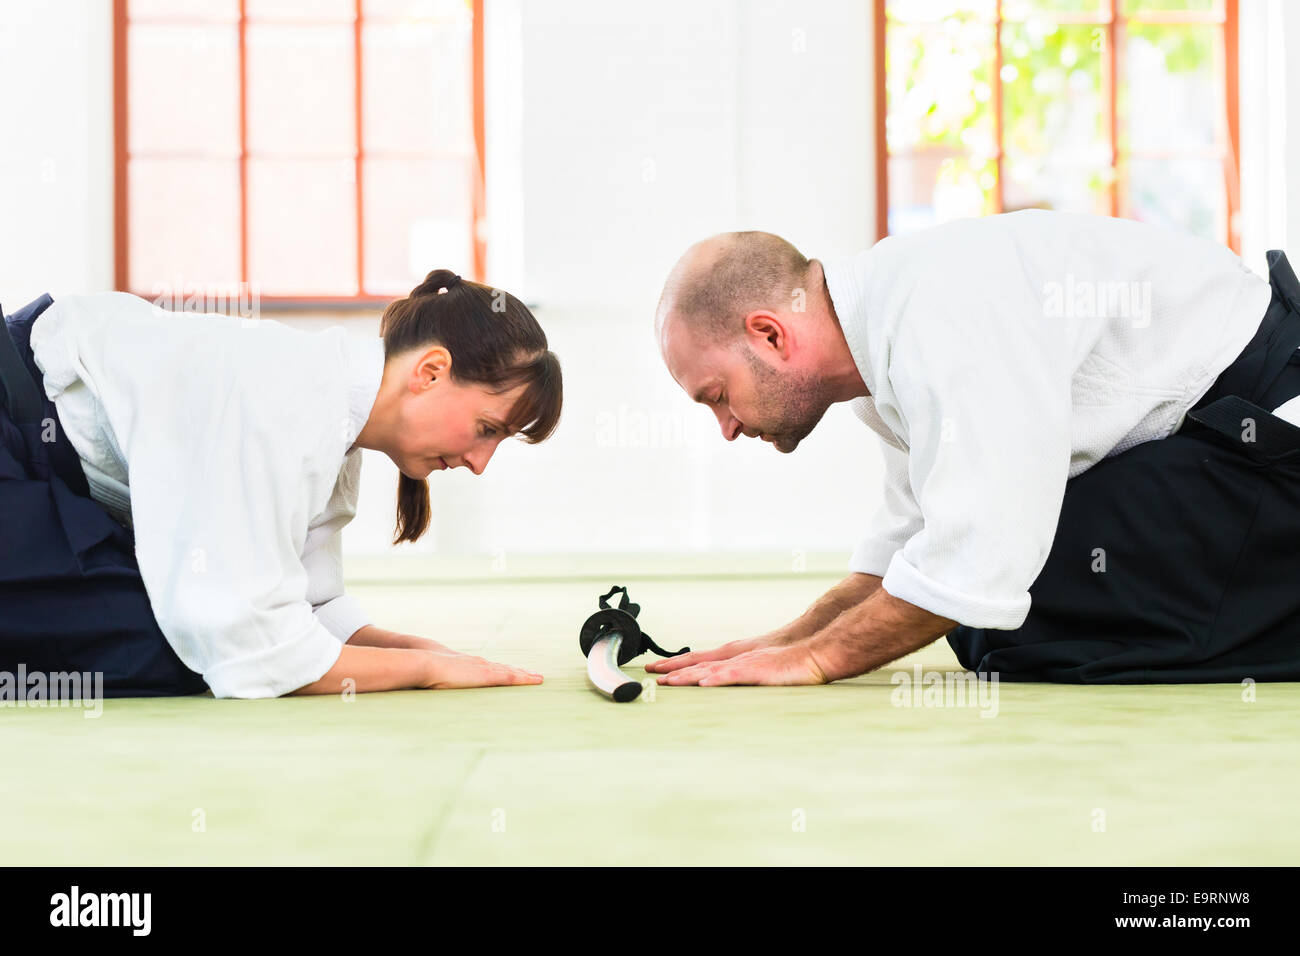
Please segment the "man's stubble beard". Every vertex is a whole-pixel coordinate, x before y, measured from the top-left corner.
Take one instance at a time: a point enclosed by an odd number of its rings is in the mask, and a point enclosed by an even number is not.
[[[762,403],[763,423],[751,422],[746,424],[759,428],[779,452],[786,454],[793,452],[805,437],[813,431],[831,404],[827,386],[821,379],[810,373],[781,374],[757,358],[748,347],[742,346],[754,377],[755,391]]]

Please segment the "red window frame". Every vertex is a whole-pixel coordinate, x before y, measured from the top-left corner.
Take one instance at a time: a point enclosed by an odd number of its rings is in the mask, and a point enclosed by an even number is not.
[[[114,184],[114,277],[116,290],[130,291],[129,252],[130,218],[128,170],[129,159],[128,46],[128,0],[113,0]],[[364,20],[361,0],[355,0],[353,26],[354,58],[354,102],[356,141],[353,158],[355,189],[357,295],[347,296],[293,295],[259,295],[261,303],[284,306],[353,306],[382,305],[392,297],[365,293],[364,197],[361,165],[364,158],[364,142],[362,136],[362,28]],[[486,248],[483,224],[485,213],[484,28],[484,0],[472,0],[472,118],[475,174],[473,178],[470,219],[473,278],[483,282],[486,266]],[[240,282],[248,282],[248,177],[246,15],[245,0],[238,0],[238,70],[240,245]]]
[[[1239,159],[1240,137],[1238,59],[1238,0],[1223,0],[1222,11],[1149,11],[1130,13],[1120,11],[1121,0],[1107,0],[1100,14],[1059,13],[1050,15],[1054,23],[1093,24],[1106,30],[1106,41],[1102,50],[1103,99],[1111,151],[1110,167],[1118,173],[1120,167],[1118,119],[1117,115],[1119,36],[1123,23],[1222,25],[1223,49],[1221,81],[1225,92],[1227,141],[1223,160],[1226,197],[1226,234],[1222,239],[1234,252],[1241,253]],[[886,0],[874,0],[873,48],[876,197],[876,238],[887,237],[889,204],[888,173],[886,58]],[[1003,124],[1001,100],[1002,28],[1004,22],[1002,0],[997,0],[994,24],[993,105],[997,169],[993,211],[1001,212],[1003,202]],[[1114,176],[1108,188],[1111,216],[1120,216],[1120,176]]]

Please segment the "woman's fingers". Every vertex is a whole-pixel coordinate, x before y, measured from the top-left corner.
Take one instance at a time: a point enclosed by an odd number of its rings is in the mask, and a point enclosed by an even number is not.
[[[482,661],[486,668],[483,682],[477,686],[497,686],[531,684],[540,684],[543,679],[541,674],[512,666],[488,661]]]
[[[491,666],[491,675],[495,683],[501,685],[536,684],[541,683],[543,679],[541,674],[524,669],[500,663],[490,662],[485,662]]]
[[[529,671],[525,669],[506,666],[502,665],[508,679],[503,682],[514,685],[527,684],[527,685],[543,683],[543,676],[539,673]]]
[[[543,675],[529,670],[487,660],[480,657],[450,653],[446,654],[438,653],[439,663],[432,687],[442,689],[539,684],[543,682]]]

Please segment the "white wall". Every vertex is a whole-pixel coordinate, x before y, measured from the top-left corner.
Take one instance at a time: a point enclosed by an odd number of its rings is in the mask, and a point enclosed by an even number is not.
[[[1288,249],[1288,236],[1300,238],[1300,121],[1287,123],[1288,110],[1300,109],[1300,61],[1286,53],[1300,45],[1300,15],[1285,16],[1284,0],[1247,0],[1240,5],[1240,99],[1242,239],[1242,257],[1255,270],[1266,275],[1265,251],[1275,248]],[[1288,258],[1300,261],[1300,249],[1290,249]],[[1296,181],[1289,190],[1288,179]]]
[[[870,131],[870,18],[867,4],[850,0],[739,2],[735,0],[670,0],[652,5],[607,3],[597,0],[521,3],[523,49],[522,167],[523,171],[524,293],[550,307],[630,305],[651,309],[666,269],[688,243],[718,230],[754,227],[782,233],[809,251],[827,255],[856,250],[872,239],[872,145]],[[506,71],[511,65],[493,61],[490,69]]]
[[[5,0],[0,3],[0,301],[8,312],[43,293],[97,291],[113,287],[112,204],[113,199],[111,3],[106,0],[61,0],[57,3]]]
[[[1271,121],[1285,130],[1281,140],[1281,163],[1284,179],[1284,196],[1277,200],[1286,207],[1285,232],[1280,238],[1282,244],[1300,239],[1300,115],[1296,115],[1300,107],[1300,59],[1295,54],[1300,48],[1300,10],[1294,2],[1284,4],[1282,0],[1269,0],[1270,24],[1270,42],[1265,55],[1270,65],[1283,64],[1275,69],[1273,78],[1281,88],[1281,96],[1270,104]],[[1300,261],[1300,248],[1287,257]],[[1256,4],[1262,0],[1248,0]]]

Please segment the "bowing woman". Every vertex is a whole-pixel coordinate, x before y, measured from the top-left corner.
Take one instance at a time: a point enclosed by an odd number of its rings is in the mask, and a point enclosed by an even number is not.
[[[561,367],[534,315],[511,295],[439,270],[384,311],[379,338],[355,337],[335,328],[313,334],[268,321],[165,312],[125,292],[40,299],[6,319],[0,352],[0,672],[102,674],[104,696],[160,696],[210,692],[223,698],[541,683],[541,675],[452,651],[433,639],[383,630],[344,592],[340,533],[355,513],[362,448],[385,453],[400,470],[394,542],[415,541],[429,528],[429,473],[461,466],[481,475],[500,442],[509,435],[540,443],[555,429],[562,405]]]

